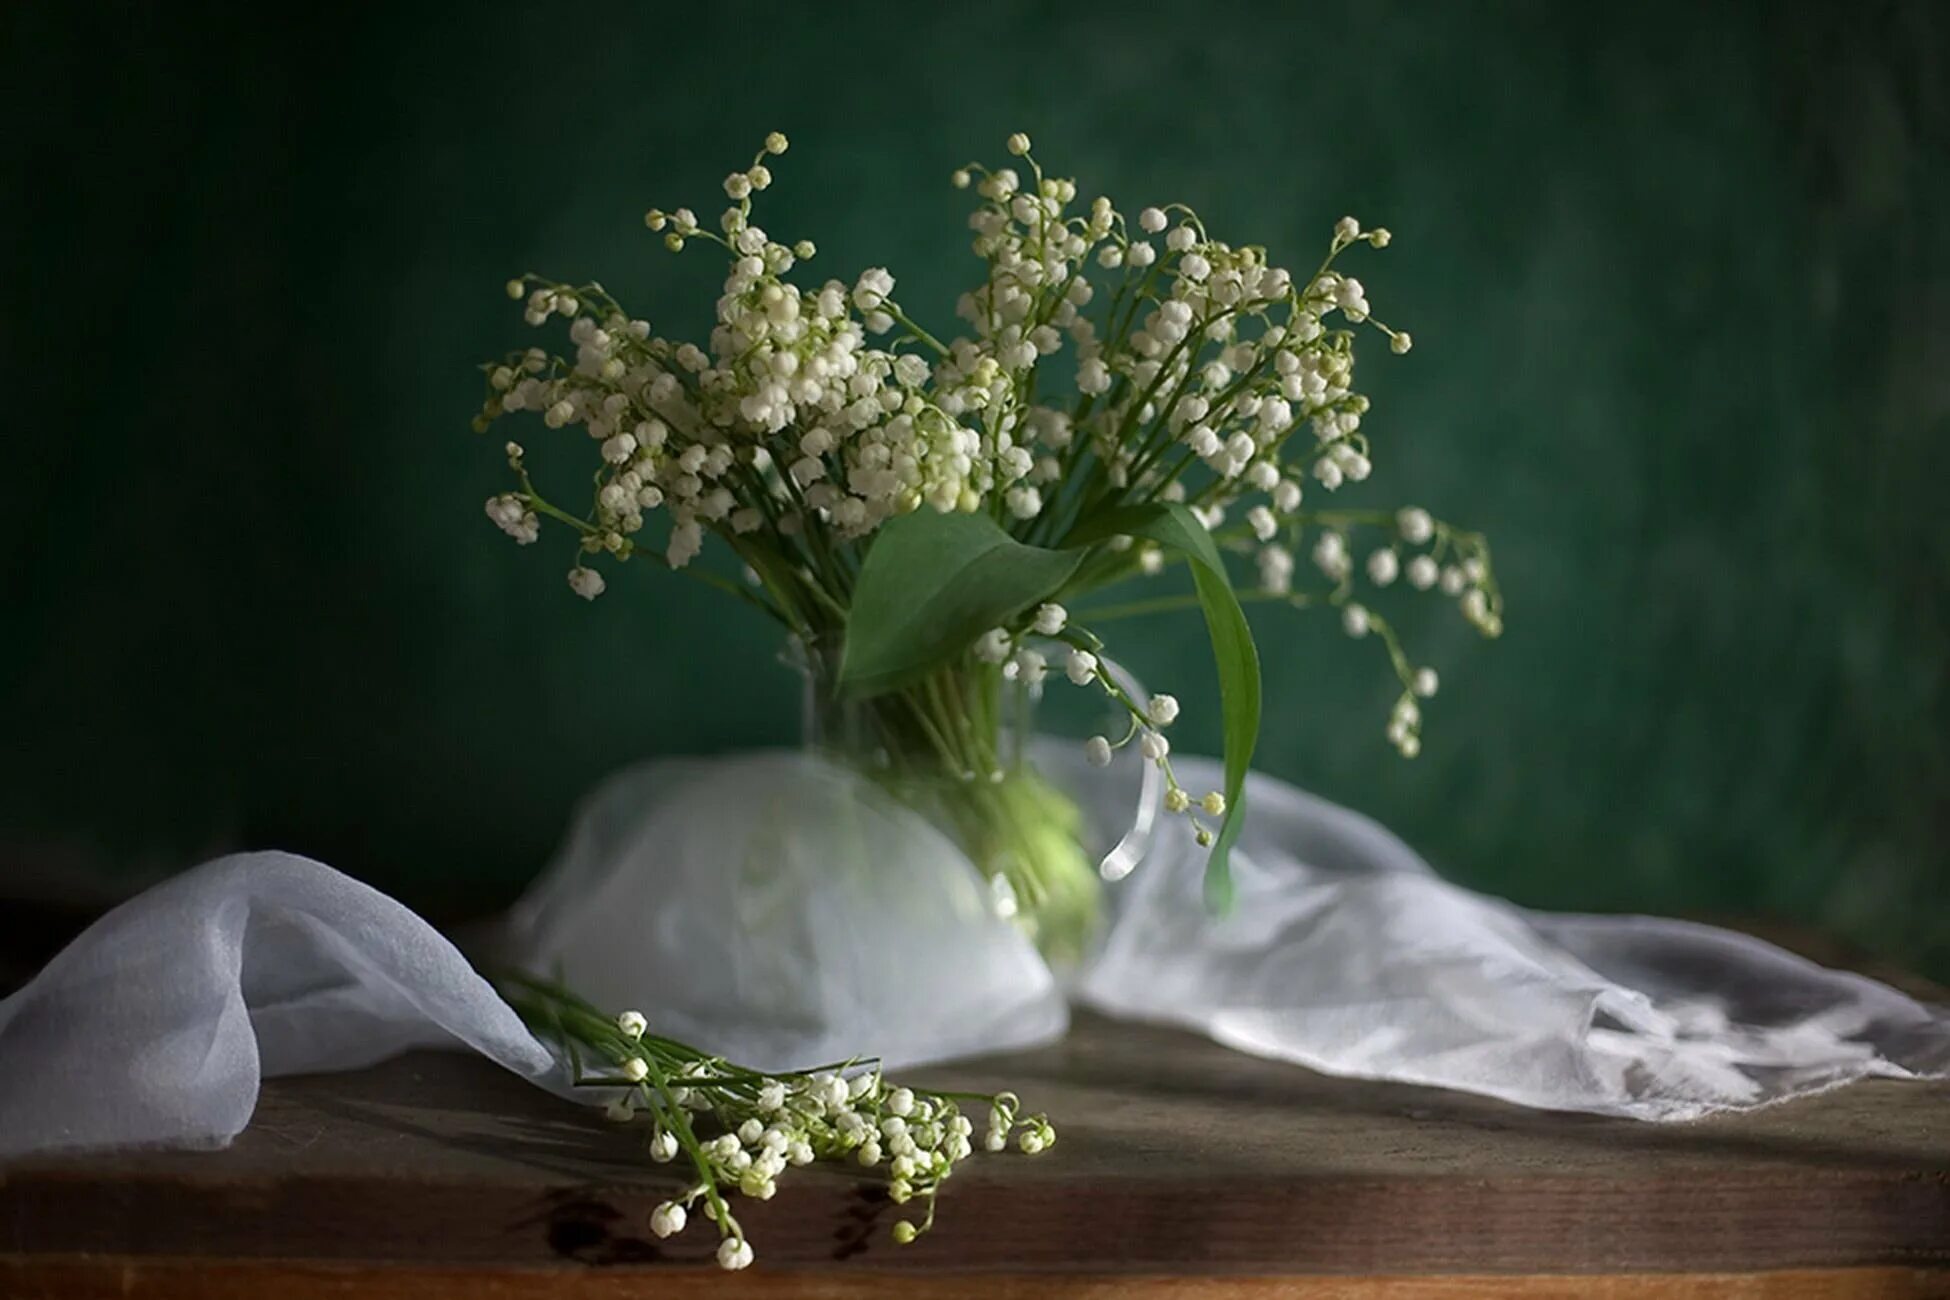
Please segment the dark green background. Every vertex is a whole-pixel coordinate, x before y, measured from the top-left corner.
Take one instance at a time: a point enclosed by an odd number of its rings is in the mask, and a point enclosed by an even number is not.
[[[885,262],[903,278],[902,301],[940,327],[975,269],[948,169],[1027,129],[1047,163],[1128,205],[1183,198],[1225,235],[1306,264],[1344,210],[1397,234],[1361,271],[1383,316],[1416,335],[1410,358],[1368,352],[1380,470],[1353,500],[1421,503],[1492,533],[1508,598],[1508,636],[1485,646],[1444,610],[1403,619],[1444,680],[1420,761],[1403,764],[1381,737],[1391,690],[1378,651],[1295,614],[1259,618],[1270,700],[1260,766],[1382,817],[1455,877],[1542,906],[1798,917],[1940,974],[1950,969],[1950,635],[1950,149],[1950,13],[1935,5],[1366,4],[834,8],[489,5],[197,16],[175,5],[82,21],[64,6],[8,6],[4,22],[7,417],[0,816],[7,873],[22,890],[161,869],[234,844],[305,850],[435,909],[492,906],[544,860],[578,791],[631,758],[790,741],[796,689],[755,617],[708,591],[629,571],[592,607],[565,591],[566,544],[517,551],[492,532],[480,503],[504,481],[496,445],[468,434],[479,360],[527,337],[500,284],[524,268],[602,279],[664,329],[702,331],[718,267],[706,256],[669,259],[639,225],[650,202],[713,210],[716,181],[775,127],[794,139],[761,213],[773,233],[816,238],[829,274]],[[1181,746],[1216,745],[1200,625],[1186,617],[1130,625],[1117,649],[1190,705]]]

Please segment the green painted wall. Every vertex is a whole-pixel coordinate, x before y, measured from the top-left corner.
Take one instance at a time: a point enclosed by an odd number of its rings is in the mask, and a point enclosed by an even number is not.
[[[1950,532],[1950,13],[1935,5],[1134,5],[1117,16],[1019,3],[877,11],[505,6],[188,19],[160,9],[86,27],[56,6],[9,6],[4,23],[4,354],[9,360],[0,820],[10,874],[37,860],[153,869],[229,844],[282,845],[313,853],[432,907],[503,900],[546,855],[577,792],[631,758],[789,741],[796,691],[759,623],[710,593],[642,575],[592,607],[565,592],[566,551],[504,545],[479,511],[503,475],[493,447],[467,433],[479,360],[524,335],[499,286],[520,269],[599,277],[669,330],[705,319],[714,264],[664,256],[638,222],[647,203],[709,205],[717,179],[775,127],[795,141],[765,208],[768,229],[812,236],[835,273],[885,261],[938,323],[973,269],[947,169],[1026,128],[1046,161],[1129,204],[1181,197],[1227,234],[1304,261],[1343,210],[1392,227],[1397,243],[1362,272],[1377,303],[1418,341],[1407,360],[1369,359],[1382,469],[1357,499],[1419,502],[1492,532],[1510,605],[1506,639],[1486,647],[1451,617],[1404,620],[1445,679],[1420,761],[1404,765],[1380,735],[1390,691],[1376,651],[1295,615],[1260,619],[1271,701],[1261,766],[1383,817],[1457,878],[1545,906],[1783,915],[1817,922],[1894,958],[1950,972]],[[1193,704],[1184,744],[1214,744],[1197,620],[1133,625],[1127,657]]]

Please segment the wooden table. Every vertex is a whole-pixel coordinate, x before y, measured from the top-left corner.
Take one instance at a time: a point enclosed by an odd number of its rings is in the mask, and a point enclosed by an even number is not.
[[[975,1156],[944,1191],[936,1231],[910,1248],[887,1239],[896,1210],[874,1185],[841,1172],[797,1171],[772,1202],[739,1204],[760,1262],[749,1272],[726,1276],[708,1264],[715,1239],[704,1226],[664,1243],[647,1233],[646,1216],[680,1176],[643,1156],[641,1136],[546,1095],[476,1057],[420,1053],[365,1072],[271,1082],[248,1133],[221,1153],[154,1152],[36,1161],[0,1170],[0,1295],[626,1297],[699,1293],[812,1296],[1674,1296],[1701,1288],[1738,1296],[1950,1296],[1950,1087],[1873,1081],[1744,1117],[1670,1126],[1529,1111],[1456,1093],[1334,1079],[1227,1051],[1188,1034],[1083,1018],[1062,1044],[921,1075],[969,1089],[1012,1087],[1059,1122],[1060,1144],[1046,1156]]]

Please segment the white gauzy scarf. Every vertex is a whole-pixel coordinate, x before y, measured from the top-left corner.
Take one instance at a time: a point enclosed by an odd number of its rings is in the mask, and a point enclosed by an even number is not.
[[[1053,973],[945,836],[860,776],[803,753],[644,764],[609,779],[580,808],[562,853],[508,919],[505,956],[563,979],[598,1005],[641,1008],[661,1031],[761,1068],[779,1069],[870,1053],[897,1067],[1028,1046],[1062,1034],[1071,1001],[1120,1017],[1182,1024],[1238,1049],[1334,1074],[1464,1089],[1528,1106],[1670,1121],[1762,1105],[1869,1077],[1950,1078],[1950,1013],[1735,933],[1668,919],[1535,913],[1446,884],[1402,842],[1370,820],[1263,775],[1248,783],[1250,814],[1234,858],[1238,905],[1215,918],[1199,902],[1204,856],[1176,818],[1153,826],[1130,873],[1110,886],[1104,941],[1080,970]],[[89,929],[0,1008],[0,1155],[132,1144],[224,1145],[247,1125],[262,1077],[364,1066],[412,1046],[465,1046],[549,1087],[560,1085],[555,1062],[449,941],[404,906],[326,866],[285,853],[256,853],[212,861],[124,903]],[[1099,773],[1072,757],[1073,746],[1041,746],[1037,760],[1108,837],[1130,823],[1134,759]],[[1216,762],[1186,757],[1174,763],[1188,787],[1221,785]]]

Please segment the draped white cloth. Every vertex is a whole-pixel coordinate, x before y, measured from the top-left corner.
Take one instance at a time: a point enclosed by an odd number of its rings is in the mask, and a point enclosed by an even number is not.
[[[453,946],[413,912],[377,891],[312,860],[270,851],[224,857],[154,887],[101,918],[54,958],[31,982],[0,1004],[0,1156],[37,1150],[130,1145],[222,1146],[245,1127],[254,1109],[261,1077],[361,1067],[416,1046],[468,1046],[532,1078],[549,1073],[552,1058]]]
[[[1866,1077],[1950,1078],[1950,1014],[1859,976],[1825,969],[1745,936],[1669,919],[1535,914],[1445,883],[1406,845],[1370,820],[1268,777],[1251,778],[1246,829],[1234,857],[1239,905],[1215,919],[1199,903],[1203,856],[1176,818],[1158,821],[1129,875],[1112,886],[1106,938],[1090,962],[1059,980],[1014,926],[996,917],[973,867],[942,834],[858,776],[802,754],[652,763],[612,777],[580,809],[562,854],[509,919],[508,956],[534,970],[555,971],[600,1005],[641,1007],[661,1031],[765,1068],[807,1066],[872,1053],[895,1067],[1035,1044],[1064,1032],[1067,997],[1113,1015],[1182,1024],[1239,1049],[1331,1073],[1463,1089],[1533,1106],[1669,1121],[1766,1104]],[[545,1086],[560,1086],[553,1059],[451,944],[405,907],[327,867],[286,853],[221,858],[144,893],[99,920],[0,1008],[0,1154],[133,1144],[223,1145],[247,1125],[262,1076],[358,1067],[422,1044],[470,1048]],[[1039,750],[1043,770],[1075,793],[1107,843],[1129,824],[1134,777],[1127,763],[1093,772],[1065,746]],[[1188,757],[1174,763],[1192,788],[1220,785],[1218,764]]]
[[[1017,925],[998,916],[973,864],[936,827],[856,772],[801,752],[765,752],[724,759],[657,762],[626,770],[600,786],[581,806],[561,855],[510,916],[510,955],[524,968],[554,974],[597,1006],[641,1008],[665,1034],[761,1069],[787,1069],[876,1054],[893,1067],[1048,1041],[1067,1028],[1066,1003],[1051,971]]]
[[[1750,936],[1680,920],[1634,916],[1586,916],[1532,912],[1446,883],[1402,841],[1370,819],[1257,773],[1246,787],[1250,814],[1233,861],[1237,906],[1220,919],[1199,908],[1204,856],[1181,821],[1163,821],[1141,868],[1125,882],[1106,944],[1081,979],[1080,1000],[1113,1015],[1180,1023],[1240,1050],[1336,1074],[1457,1088],[1537,1108],[1585,1111],[1648,1120],[1682,1120],[1767,1104],[1867,1077],[1950,1078],[1950,1008],[1927,1006],[1877,981],[1817,965]],[[1173,761],[1190,788],[1217,788],[1223,770],[1212,760]],[[1086,803],[1114,807],[1109,790]]]

